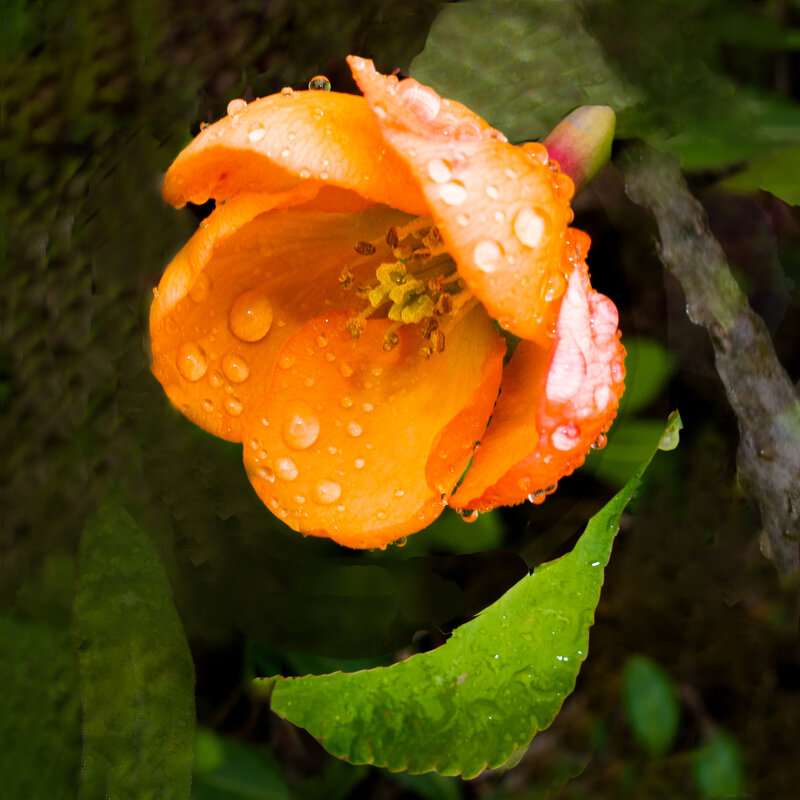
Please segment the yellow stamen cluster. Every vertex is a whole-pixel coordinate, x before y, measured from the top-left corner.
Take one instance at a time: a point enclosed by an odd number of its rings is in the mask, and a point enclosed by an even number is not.
[[[366,327],[366,319],[378,309],[388,305],[385,316],[393,322],[384,335],[384,350],[390,350],[399,343],[398,328],[405,324],[421,324],[421,331],[431,344],[420,349],[420,354],[426,358],[445,349],[445,334],[439,327],[437,317],[456,314],[474,299],[456,270],[455,262],[444,248],[440,232],[429,219],[419,218],[403,228],[389,227],[383,242],[357,242],[355,252],[364,259],[377,253],[379,247],[390,252],[392,259],[381,262],[375,272],[377,283],[373,282],[357,287],[356,293],[370,304],[348,322],[348,330],[354,338],[359,338]],[[350,288],[355,280],[350,264],[343,268],[339,281],[344,290]]]

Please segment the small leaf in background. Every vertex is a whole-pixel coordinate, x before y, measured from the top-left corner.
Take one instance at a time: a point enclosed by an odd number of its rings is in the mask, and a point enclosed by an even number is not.
[[[273,754],[268,749],[252,747],[218,735],[207,729],[198,729],[195,742],[194,777],[191,796],[193,800],[289,800],[289,795],[281,770]]]
[[[735,740],[726,732],[718,730],[713,732],[704,745],[694,753],[692,764],[694,779],[703,797],[716,798],[730,798],[742,796],[745,792],[743,767],[740,750]]]
[[[194,668],[164,570],[150,542],[129,514],[119,507],[110,506],[97,513],[84,532],[80,546],[73,622],[80,669],[83,704],[83,768],[79,798],[88,800],[100,797],[189,798],[194,734]]]
[[[603,449],[590,454],[581,470],[584,475],[591,474],[611,486],[623,486],[631,472],[646,457],[650,447],[649,443],[663,431],[663,424],[656,420],[644,419],[616,421],[608,437],[608,442]]]
[[[651,439],[649,455],[622,491],[591,519],[572,553],[539,567],[471,621],[456,629],[444,646],[393,665],[355,673],[285,679],[268,677],[255,684],[270,697],[273,711],[308,730],[332,753],[355,764],[371,763],[394,771],[431,772],[472,778],[485,768],[503,765],[540,730],[548,727],[573,687],[588,648],[588,636],[620,515],[636,490],[664,429]],[[678,413],[672,415],[666,431],[680,427]]]
[[[776,196],[785,202],[794,205],[800,205],[800,143],[761,158],[754,159],[745,170],[733,175],[722,182],[721,186],[726,189],[748,191],[765,190]]]
[[[641,656],[629,658],[624,670],[622,691],[624,709],[635,738],[650,755],[656,756],[665,754],[673,745],[677,732],[680,716],[680,706],[673,682],[666,672],[651,659]]]
[[[625,361],[626,373],[626,389],[620,404],[621,411],[628,413],[644,409],[659,396],[668,383],[673,367],[674,358],[661,343],[645,337],[624,337],[623,342],[627,353]]]

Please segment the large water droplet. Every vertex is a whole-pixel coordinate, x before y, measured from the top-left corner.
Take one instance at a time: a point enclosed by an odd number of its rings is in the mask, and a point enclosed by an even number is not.
[[[527,207],[520,210],[515,219],[513,225],[514,232],[518,239],[525,245],[532,247],[537,247],[541,240],[545,230],[545,221],[537,212]]]
[[[450,181],[440,186],[439,191],[441,199],[447,204],[453,206],[462,204],[467,196],[467,191],[463,184],[458,181]]]
[[[233,302],[230,308],[228,318],[229,326],[233,334],[242,341],[249,342],[260,341],[268,332],[273,322],[273,311],[271,303],[263,291],[256,289],[241,293]]]
[[[577,425],[573,423],[560,426],[551,434],[551,441],[553,446],[557,449],[562,451],[566,451],[570,450],[578,444],[580,437],[580,431]]]
[[[299,402],[290,407],[282,427],[282,436],[286,444],[290,447],[297,450],[303,450],[311,446],[318,439],[320,428],[320,423],[307,404]]]
[[[450,180],[452,173],[450,165],[448,162],[442,159],[437,158],[429,161],[427,166],[429,177],[437,184],[445,183]]]
[[[403,101],[408,109],[424,122],[430,122],[438,115],[441,105],[441,98],[436,92],[413,81],[403,81],[400,85],[400,93]]]
[[[503,249],[497,241],[487,239],[479,242],[475,247],[473,252],[473,256],[476,266],[481,270],[488,273],[496,271],[502,264]]]
[[[239,98],[231,100],[228,104],[227,109],[227,114],[232,117],[236,117],[246,109],[247,105],[246,101]]]
[[[229,380],[235,383],[240,383],[246,380],[249,375],[249,368],[244,358],[236,353],[230,352],[223,357],[222,364],[223,371]]]
[[[177,360],[177,366],[182,376],[189,381],[194,382],[200,379],[205,375],[208,364],[206,354],[202,347],[194,343],[185,343],[178,349]]]
[[[324,505],[328,505],[334,503],[341,496],[341,486],[336,482],[328,480],[321,480],[314,486],[314,495],[317,502]]]
[[[196,279],[188,294],[193,301],[199,303],[206,300],[212,286],[212,279],[205,273],[201,273]]]
[[[280,479],[287,481],[292,481],[298,476],[298,470],[296,464],[289,458],[279,458],[275,465],[275,472]]]
[[[320,75],[313,76],[309,81],[308,86],[309,90],[316,91],[331,91],[331,81],[324,75]]]

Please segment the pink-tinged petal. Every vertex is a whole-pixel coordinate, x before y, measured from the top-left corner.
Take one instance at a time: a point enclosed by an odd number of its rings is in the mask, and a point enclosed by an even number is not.
[[[572,217],[569,203],[575,189],[569,177],[548,167],[546,149],[516,147],[460,103],[442,98],[431,89],[409,79],[399,83],[395,77],[377,74],[371,61],[351,56],[348,61],[387,142],[410,166],[443,237],[447,249],[455,259],[460,273],[500,325],[519,336],[549,347],[565,277],[561,266],[567,226]]]
[[[407,164],[385,143],[364,98],[335,92],[303,91],[269,96],[250,103],[205,129],[181,153],[167,172],[163,189],[164,198],[173,205],[182,207],[186,202],[203,203],[209,198],[227,199],[244,192],[284,192],[307,180],[315,180],[362,197],[371,202],[387,204],[412,214],[426,213],[425,202]]]
[[[486,424],[490,410],[484,405],[482,422],[469,410],[477,393],[497,394],[497,383],[487,388],[487,362],[496,362],[503,352],[497,333],[483,310],[477,307],[450,331],[445,350],[426,360],[419,352],[427,343],[416,324],[398,329],[399,342],[389,353],[382,348],[388,320],[370,320],[359,340],[347,331],[348,314],[336,313],[313,319],[287,341],[244,438],[244,460],[248,476],[267,507],[297,531],[331,538],[349,547],[379,547],[424,527],[439,515],[444,505],[441,492],[450,492],[466,466],[471,453],[458,449],[446,453],[442,490],[430,486],[425,472],[433,450],[440,444],[439,432],[449,429],[461,438],[470,438]]]
[[[519,344],[504,373],[500,397],[491,422],[476,454],[471,469],[450,502],[455,508],[485,510],[498,506],[518,503],[528,498],[538,503],[552,490],[560,479],[582,464],[590,447],[610,427],[624,388],[624,349],[619,339],[617,310],[611,300],[591,289],[585,261],[576,259],[558,317],[554,347],[548,353],[530,341]]]

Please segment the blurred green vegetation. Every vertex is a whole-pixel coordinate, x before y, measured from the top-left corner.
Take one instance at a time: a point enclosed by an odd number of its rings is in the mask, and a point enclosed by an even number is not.
[[[583,4],[518,2],[433,4],[421,0],[329,3],[318,0],[180,4],[172,0],[14,0],[4,3],[0,45],[0,258],[2,262],[2,529],[0,536],[0,770],[6,795],[33,799],[75,797],[81,768],[81,695],[72,609],[79,539],[113,489],[161,559],[194,661],[198,728],[193,795],[199,797],[541,798],[791,796],[797,788],[800,705],[796,588],[781,585],[760,551],[758,519],[738,488],[734,460],[737,432],[714,369],[707,333],[686,321],[683,297],[654,254],[652,220],[628,201],[612,165],[575,201],[576,225],[590,232],[592,281],[619,305],[632,386],[609,443],[540,507],[520,505],[464,526],[453,514],[400,549],[360,554],[293,534],[273,519],[250,491],[237,447],[203,435],[170,407],[149,371],[147,313],[152,286],[197,223],[191,210],[172,211],[159,198],[160,177],[203,122],[222,116],[230,98],[265,95],[324,71],[339,90],[353,87],[341,58],[350,51],[375,58],[379,70],[411,72],[484,114],[514,140],[535,139],[574,104],[612,100],[618,108],[621,138],[643,138],[678,155],[745,292],[771,328],[777,352],[795,382],[800,376],[800,231],[796,203],[799,3],[795,0],[589,1]],[[656,463],[622,523],[577,690],[512,769],[490,771],[469,782],[442,777],[395,775],[330,759],[309,736],[271,714],[246,691],[251,677],[277,664],[284,674],[385,664],[443,643],[448,633],[499,597],[533,566],[563,553],[625,475],[612,462],[630,463],[643,430],[679,406],[686,427],[679,450]],[[644,747],[625,690],[626,663],[638,653],[667,675],[682,712],[666,751]]]

